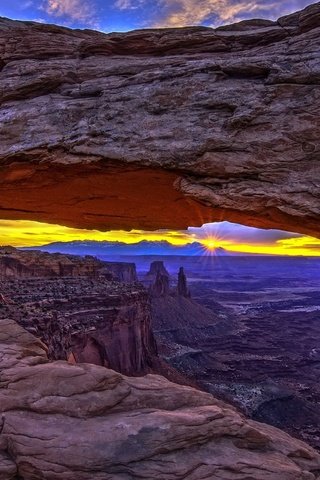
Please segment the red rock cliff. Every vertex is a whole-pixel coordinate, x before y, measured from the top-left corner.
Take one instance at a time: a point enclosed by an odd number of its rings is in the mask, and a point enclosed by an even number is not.
[[[157,358],[157,350],[151,327],[151,315],[148,292],[139,284],[128,284],[111,281],[104,278],[79,277],[75,278],[28,279],[3,282],[1,288],[4,298],[10,299],[0,310],[0,318],[10,317],[43,340],[48,347],[48,354],[51,359],[71,359],[76,362],[87,362],[104,366],[129,375],[140,375],[151,371]]]

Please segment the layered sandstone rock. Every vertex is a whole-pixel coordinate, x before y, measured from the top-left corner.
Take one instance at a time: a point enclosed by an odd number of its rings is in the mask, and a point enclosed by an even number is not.
[[[0,20],[0,87],[1,93],[0,158],[1,218],[27,218],[79,226],[133,228],[182,227],[204,221],[225,218],[259,226],[286,228],[319,235],[318,162],[319,138],[317,124],[319,106],[319,3],[302,12],[274,22],[253,21],[214,31],[202,28],[136,32],[106,36],[95,32],[67,30],[59,27]],[[161,478],[165,480],[188,479],[317,480],[320,475],[320,457],[311,448],[276,429],[247,420],[233,410],[207,394],[173,384],[157,376],[131,379],[99,366],[85,364],[71,365],[63,361],[48,363],[45,346],[10,320],[2,319],[0,326],[0,408],[2,415],[0,430],[0,474],[4,480],[124,480]]]
[[[170,277],[169,273],[166,268],[163,261],[156,260],[151,262],[149,270],[146,275],[142,280],[148,289],[150,293],[151,297],[156,298],[169,296],[170,292]]]
[[[102,277],[109,280],[114,280],[126,283],[133,283],[138,281],[135,263],[109,262],[100,260],[93,256],[88,255],[84,256],[55,253],[49,253],[36,250],[19,250],[9,246],[7,247],[0,247],[0,280],[15,279],[66,277],[88,277],[93,278]]]
[[[169,278],[170,277],[169,273],[166,268],[163,261],[156,260],[158,261],[153,261],[151,262],[149,270],[146,276],[149,279],[155,280],[158,274],[165,276]]]
[[[137,31],[121,34],[105,34],[26,22],[0,20],[0,158],[1,218],[26,218],[91,228],[181,228],[206,221],[227,219],[257,226],[282,228],[317,235],[319,231],[319,88],[320,4],[316,3],[302,11],[274,22],[252,20],[214,30],[205,27]]]
[[[46,349],[42,343],[11,320],[1,320],[0,337],[1,378],[0,387],[0,407],[2,418],[0,433],[0,471],[2,480],[110,480],[150,479],[174,480],[178,478],[192,480],[201,478],[237,480],[314,480],[320,477],[320,455],[305,444],[272,427],[246,420],[234,410],[206,393],[173,384],[159,376],[149,375],[143,378],[129,378],[103,367],[85,364],[71,365],[62,361],[50,363],[46,358]]]
[[[107,285],[99,299],[95,298],[91,306],[86,295],[77,306],[70,306],[70,310],[74,310],[72,321],[64,314],[59,317],[60,336],[66,351],[71,352],[77,363],[87,362],[105,366],[127,375],[142,375],[152,371],[153,367],[156,368],[157,358],[157,349],[151,326],[151,312],[148,292],[141,286],[136,284],[125,289],[123,284],[111,284]]]
[[[103,278],[79,277],[77,278],[65,278],[8,280],[0,285],[0,289],[4,292],[0,298],[4,298],[6,302],[0,310],[0,318],[12,317],[18,323],[44,341],[48,348],[49,359],[62,360],[69,359],[74,362],[87,362],[108,367],[128,375],[142,375],[158,367],[157,350],[151,327],[151,314],[148,292],[139,284],[114,282]]]
[[[166,269],[163,261],[155,261],[151,263],[149,271],[143,281],[149,289],[151,296],[156,298],[159,297],[176,296],[181,297],[190,298],[190,292],[188,288],[187,282],[187,278],[184,271],[183,267],[179,268],[177,285],[174,291],[170,289],[170,275]]]
[[[107,270],[112,273],[113,277],[120,282],[131,283],[137,282],[138,280],[136,269],[136,265],[134,263],[118,262],[108,262],[104,261],[104,264]]]
[[[31,278],[73,277],[87,277],[96,278],[101,275],[109,279],[113,278],[112,272],[105,263],[92,256],[87,256],[83,257],[72,255],[58,254],[60,253],[51,254],[43,252],[30,250],[26,251],[22,251],[11,247],[4,247],[0,249],[0,280]]]

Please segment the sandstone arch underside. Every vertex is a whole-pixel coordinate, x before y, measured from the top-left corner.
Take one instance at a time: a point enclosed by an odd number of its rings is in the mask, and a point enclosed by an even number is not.
[[[137,31],[124,34],[110,34],[0,19],[0,218],[25,218],[86,228],[182,228],[208,221],[226,219],[254,226],[283,228],[317,236],[320,232],[319,170],[320,132],[320,4],[317,3],[298,13],[273,21],[252,20],[214,30],[202,27]]]

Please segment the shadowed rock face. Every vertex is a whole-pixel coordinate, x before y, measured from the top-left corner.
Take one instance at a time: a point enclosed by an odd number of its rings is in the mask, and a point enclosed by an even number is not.
[[[166,268],[163,261],[157,261],[159,260],[151,262],[149,270],[147,274],[147,278],[155,279],[158,274],[160,274],[169,278],[171,278],[170,277],[169,273]]]
[[[107,262],[103,261],[104,265],[106,266],[106,270],[111,272],[115,279],[121,282],[130,283],[137,282],[138,280],[135,263],[115,262]]]
[[[166,268],[163,261],[152,261],[149,270],[145,278],[145,282],[148,287],[151,297],[166,297],[170,292],[170,277],[169,273]]]
[[[163,297],[169,295],[170,291],[170,287],[169,276],[164,274],[159,271],[158,271],[156,275],[156,279],[155,280],[151,285],[149,289],[150,293],[152,297]]]
[[[22,326],[33,333],[47,345],[49,359],[64,360],[68,358],[77,363],[88,362],[107,367],[128,375],[142,375],[152,371],[159,371],[156,345],[151,327],[151,317],[149,297],[146,290],[139,284],[125,284],[107,280],[103,276],[96,279],[88,277],[77,278],[29,279],[1,282],[0,287],[4,295],[0,296],[0,318],[12,317]]]
[[[180,227],[224,218],[258,226],[285,228],[317,235],[319,231],[318,173],[319,49],[319,3],[302,12],[274,22],[248,22],[215,31],[203,28],[136,32],[106,36],[100,33],[72,31],[58,27],[0,20],[1,160],[1,218],[27,218],[85,227],[141,228]],[[163,480],[189,479],[318,480],[320,470],[320,457],[313,449],[274,428],[247,420],[234,410],[205,393],[175,385],[157,376],[131,379],[106,368],[87,364],[71,365],[63,361],[48,363],[43,345],[11,320],[0,321],[0,409],[2,416],[0,431],[0,472],[2,480],[122,480],[159,478],[159,471]]]
[[[188,225],[223,219],[256,226],[280,228],[319,235],[319,87],[320,6],[319,2],[298,13],[280,19],[276,22],[249,21],[215,30],[204,28],[150,30],[108,35],[91,31],[74,31],[50,25],[0,20],[0,126],[1,198],[0,217],[5,218],[26,218],[91,228],[184,228]]]
[[[56,328],[60,334],[56,340],[56,344],[65,346],[65,350],[71,352],[76,362],[81,363],[86,362],[104,366],[128,375],[141,375],[151,372],[157,361],[157,349],[151,326],[151,317],[148,293],[138,284],[126,287],[122,284],[106,284],[103,294],[99,299],[95,299],[90,307],[90,299],[84,297],[78,304],[78,309],[75,303],[75,297],[69,304],[69,312],[73,313],[72,320],[68,320],[68,311],[62,312],[57,323]],[[95,290],[93,286],[91,290],[93,295]],[[66,355],[59,357],[65,359]]]
[[[186,297],[186,298],[190,297],[190,293],[187,284],[187,278],[185,274],[184,269],[183,267],[180,267],[178,274],[178,281],[177,290],[178,296]]]
[[[320,456],[305,444],[272,427],[247,420],[232,408],[215,399],[211,395],[186,387],[176,385],[158,376],[151,375],[141,378],[129,378],[102,367],[86,364],[72,365],[62,361],[49,363],[42,343],[11,320],[0,320],[0,354],[1,362],[0,409],[2,416],[0,432],[0,472],[2,480],[66,480],[115,480],[152,479],[173,480],[185,478],[196,480],[200,478],[239,480],[253,479],[262,480],[319,480]]]

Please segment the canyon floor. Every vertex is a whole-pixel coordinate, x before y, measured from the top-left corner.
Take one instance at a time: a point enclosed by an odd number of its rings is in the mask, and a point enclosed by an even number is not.
[[[192,296],[191,300],[157,299],[153,301],[153,327],[160,354],[175,368],[198,383],[200,387],[234,404],[252,418],[277,426],[302,439],[320,449],[320,294],[320,260],[315,258],[255,257],[218,257],[214,256],[194,257],[168,257],[161,257],[171,276],[173,285],[179,266],[184,266]],[[131,258],[136,262],[140,280],[145,281],[150,262],[161,258],[148,256]],[[195,303],[210,310],[211,316],[198,312]]]

